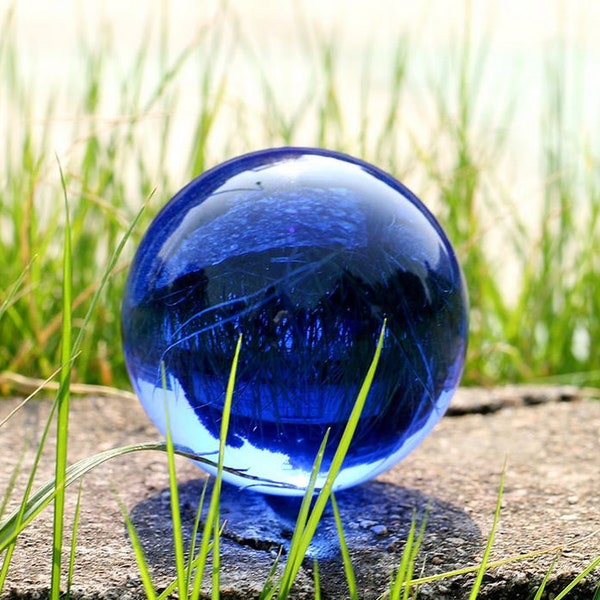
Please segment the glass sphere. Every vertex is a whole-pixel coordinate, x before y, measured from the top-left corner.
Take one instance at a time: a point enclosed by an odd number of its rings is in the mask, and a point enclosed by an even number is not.
[[[125,357],[131,380],[147,414],[164,435],[168,421],[175,446],[216,462],[225,392],[238,337],[243,336],[224,458],[225,465],[239,473],[225,472],[223,478],[231,483],[272,494],[297,495],[304,493],[318,449],[328,428],[330,433],[317,484],[319,490],[372,359],[385,318],[387,325],[379,366],[354,437],[333,489],[342,489],[370,479],[396,463],[419,444],[445,412],[461,376],[467,343],[468,305],[462,273],[450,243],[432,215],[411,192],[391,176],[373,166],[343,154],[312,148],[279,148],[243,155],[207,171],[178,192],[152,222],[138,249],[129,274],[122,309],[122,329]]]

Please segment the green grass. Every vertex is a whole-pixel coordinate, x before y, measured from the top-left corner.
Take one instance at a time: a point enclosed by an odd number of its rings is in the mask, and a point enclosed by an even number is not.
[[[0,492],[0,592],[3,588],[20,533],[49,505],[55,509],[51,588],[53,599],[72,585],[80,502],[72,525],[64,522],[63,506],[68,487],[107,460],[132,452],[165,451],[170,474],[173,523],[180,523],[173,443],[150,443],[109,450],[67,467],[69,404],[77,383],[128,387],[119,332],[119,312],[126,271],[137,243],[153,216],[169,197],[195,175],[232,155],[270,145],[297,144],[327,146],[367,159],[404,180],[419,172],[421,188],[413,190],[433,209],[454,244],[464,269],[471,298],[471,338],[465,374],[465,384],[544,381],[600,386],[600,305],[600,257],[596,247],[600,232],[600,178],[598,139],[573,135],[570,106],[582,100],[571,93],[568,48],[544,58],[547,82],[539,110],[542,120],[538,178],[544,182],[537,214],[528,222],[515,209],[523,201],[522,192],[503,180],[497,166],[510,158],[506,135],[514,115],[514,98],[500,99],[486,122],[480,96],[486,73],[486,47],[474,45],[468,9],[464,20],[466,43],[450,50],[451,69],[432,71],[426,101],[433,108],[426,136],[417,135],[405,118],[406,99],[411,91],[415,38],[400,37],[388,61],[383,99],[370,95],[374,77],[371,48],[366,48],[352,89],[340,87],[343,44],[320,33],[299,15],[297,43],[309,60],[306,84],[291,100],[280,94],[282,84],[261,65],[261,57],[235,13],[226,6],[203,25],[193,41],[173,51],[165,25],[153,30],[151,22],[132,63],[119,65],[110,43],[110,33],[94,46],[83,42],[74,52],[80,60],[66,110],[73,120],[67,149],[57,154],[53,139],[65,110],[56,108],[64,88],[43,96],[45,104],[40,110],[36,86],[22,75],[11,9],[0,16],[0,125],[11,124],[0,151],[0,280],[0,393],[10,393],[17,374],[44,380],[59,378],[52,414],[43,433],[18,507],[5,516],[20,466]],[[328,500],[332,502],[350,597],[359,597],[341,517],[331,490],[377,364],[376,355],[325,484],[314,501],[305,496],[287,558],[280,555],[265,584],[262,600],[287,598]],[[202,496],[192,546],[186,557],[182,538],[174,536],[176,579],[162,594],[156,591],[132,522],[123,511],[147,597],[163,598],[177,589],[180,597],[197,598],[210,559],[213,598],[219,597],[219,506],[220,475],[208,501],[208,517],[201,524]],[[484,572],[505,563],[536,557],[536,553],[487,562],[500,514],[501,485],[488,544],[481,563],[440,575],[416,577],[426,521],[413,521],[402,558],[383,597],[412,598],[423,583],[468,574],[474,575],[472,599],[478,595]],[[233,102],[226,64],[241,54],[258,83],[260,108]],[[174,131],[184,75],[188,68],[198,69],[196,100],[187,130],[194,132],[189,147],[181,147]],[[58,424],[55,480],[34,490],[35,475],[53,420]],[[565,598],[574,586],[600,566],[599,556],[556,598]],[[490,233],[503,249],[500,255],[486,241]],[[64,548],[65,528],[72,534],[68,557]],[[323,577],[314,563],[314,582],[317,590]],[[502,267],[506,258],[514,271],[508,278]],[[235,367],[226,397],[234,394]],[[220,453],[216,471],[227,470]],[[175,151],[180,160],[175,170],[170,159]],[[541,599],[547,577],[535,597]]]
[[[588,292],[598,285],[600,266],[594,243],[600,233],[600,187],[597,138],[575,134],[571,105],[578,101],[569,73],[570,51],[548,53],[539,67],[546,70],[546,93],[540,101],[539,166],[531,181],[543,181],[543,189],[531,197],[505,180],[497,165],[520,162],[506,142],[516,111],[518,89],[499,96],[494,107],[481,104],[487,75],[486,46],[471,40],[469,19],[465,18],[465,44],[450,48],[447,62],[430,72],[422,103],[429,107],[427,131],[418,133],[404,115],[413,90],[419,39],[402,35],[382,68],[374,44],[365,48],[350,90],[341,88],[344,45],[322,34],[300,15],[295,48],[305,54],[305,82],[292,97],[281,93],[282,83],[261,65],[262,56],[233,11],[225,6],[210,22],[200,24],[195,40],[172,51],[166,29],[149,30],[130,63],[116,65],[109,32],[95,45],[76,48],[80,66],[72,75],[83,74],[66,106],[59,109],[52,93],[41,108],[34,83],[22,76],[10,10],[0,25],[0,104],[11,133],[0,150],[3,176],[0,182],[1,278],[9,286],[0,295],[4,316],[0,321],[0,371],[45,378],[61,363],[61,242],[64,238],[63,194],[53,141],[67,111],[72,117],[71,143],[59,156],[70,204],[73,265],[73,327],[76,334],[97,289],[108,256],[142,207],[147,207],[109,279],[86,328],[73,376],[82,383],[128,387],[120,343],[118,318],[126,271],[137,242],[158,209],[191,177],[234,154],[270,145],[312,144],[345,151],[375,163],[405,181],[419,181],[414,191],[429,205],[447,231],[464,268],[471,299],[471,340],[464,380],[466,384],[544,381],[597,385],[600,381],[600,348],[591,341],[600,337],[599,296]],[[234,97],[236,83],[228,78],[227,63],[243,57],[245,72],[255,76],[258,97],[246,106]],[[191,97],[195,98],[186,129],[194,135],[177,138],[178,105]],[[515,208],[527,202],[540,204],[536,214],[526,219]],[[375,66],[386,88],[373,94]],[[189,89],[188,69],[198,70],[197,89]],[[3,378],[4,392],[10,390],[10,378]],[[56,97],[65,92],[57,84]]]

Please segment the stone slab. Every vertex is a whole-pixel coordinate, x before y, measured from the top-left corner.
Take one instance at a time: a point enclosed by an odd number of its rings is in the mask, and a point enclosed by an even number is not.
[[[429,515],[423,544],[417,562],[418,575],[428,576],[478,564],[492,523],[502,468],[506,462],[506,479],[501,516],[491,560],[501,559],[535,551],[548,551],[536,558],[491,569],[485,576],[480,599],[527,599],[540,583],[559,547],[563,548],[548,585],[549,594],[562,589],[600,554],[600,402],[583,398],[574,388],[530,388],[503,390],[460,390],[450,414],[461,415],[446,417],[411,456],[375,481],[337,495],[362,599],[376,599],[386,590],[391,573],[399,561],[413,513]],[[139,534],[158,590],[165,588],[174,576],[167,467],[164,453],[146,452],[124,456],[100,467],[83,481],[76,561],[71,597],[85,599],[144,598],[142,585],[120,511],[124,504]],[[223,489],[221,513],[226,522],[222,543],[222,598],[247,599],[257,597],[280,548],[288,545],[298,504],[291,500],[273,499],[227,487]],[[73,401],[70,428],[70,460],[74,461],[111,447],[159,438],[137,403],[129,398],[87,397]],[[1,598],[47,598],[51,564],[51,510],[44,511],[21,536]],[[14,471],[21,462],[12,502],[19,497],[50,407],[49,401],[31,401],[0,430],[0,490],[8,488]],[[348,598],[333,518],[330,511],[324,517],[299,576],[293,598],[313,598],[312,559],[319,560],[322,599]],[[184,536],[189,541],[204,479],[202,472],[183,458],[177,461]],[[452,599],[468,598],[474,576],[464,575],[420,586],[419,598]],[[596,570],[567,597],[590,600],[599,582],[600,570]],[[38,484],[52,477],[52,443],[41,462]],[[0,421],[17,405],[18,399],[0,401]],[[67,530],[72,519],[77,489],[68,492]]]

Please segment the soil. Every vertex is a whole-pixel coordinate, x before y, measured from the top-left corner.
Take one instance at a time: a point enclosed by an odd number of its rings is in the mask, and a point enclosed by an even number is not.
[[[483,600],[531,598],[557,555],[544,598],[552,598],[600,555],[600,402],[592,399],[596,392],[569,387],[524,387],[459,390],[450,411],[422,445],[400,464],[373,481],[337,495],[361,599],[374,600],[388,589],[391,575],[399,563],[413,514],[419,522],[427,515],[425,533],[413,576],[426,577],[479,564],[491,529],[503,470],[505,479],[501,513],[490,561],[532,553],[539,555],[487,570],[479,597]],[[145,595],[119,506],[124,506],[137,530],[158,591],[164,588],[175,578],[167,466],[162,452],[142,452],[111,460],[86,477],[82,485],[81,512],[71,599],[144,599]],[[221,597],[246,600],[258,596],[281,549],[283,562],[299,504],[296,500],[271,498],[225,486],[222,493],[221,516],[226,520],[221,547]],[[109,448],[160,438],[136,402],[126,397],[87,397],[72,402],[70,427],[70,462]],[[48,508],[35,519],[19,539],[6,584],[0,598],[47,598],[50,578],[52,511]],[[51,405],[49,401],[30,401],[0,431],[0,480],[5,491],[16,476],[11,508],[21,494]],[[333,515],[328,509],[310,547],[294,589],[293,599],[314,598],[313,563],[318,560],[323,600],[349,598]],[[196,466],[179,457],[177,463],[184,538],[189,543],[205,476]],[[468,598],[474,579],[473,573],[421,584],[418,598],[439,600]],[[600,581],[598,568],[568,594],[569,599],[591,599]],[[40,465],[36,487],[53,476],[52,445],[50,441]],[[68,491],[66,527],[70,532],[77,496],[77,485]],[[19,398],[0,401],[0,421],[18,404]],[[68,557],[70,540],[67,535],[65,550]]]

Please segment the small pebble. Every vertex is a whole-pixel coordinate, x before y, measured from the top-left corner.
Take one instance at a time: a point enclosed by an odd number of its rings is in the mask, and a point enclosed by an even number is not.
[[[460,546],[465,544],[465,540],[463,538],[457,537],[449,537],[445,540],[449,543],[453,545],[457,545]]]
[[[382,536],[386,535],[388,532],[387,527],[383,525],[375,525],[370,528],[370,529],[375,535]]]
[[[569,514],[565,514],[560,517],[561,520],[568,521],[575,521],[580,519],[579,514],[573,513]]]
[[[374,521],[365,519],[360,521],[360,526],[361,528],[366,529],[370,528],[378,524]]]

